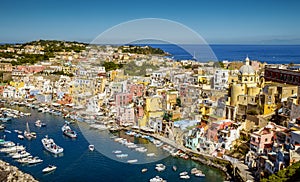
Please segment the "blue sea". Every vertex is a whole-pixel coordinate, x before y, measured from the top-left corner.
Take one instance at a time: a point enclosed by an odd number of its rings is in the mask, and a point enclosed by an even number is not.
[[[204,54],[211,54],[206,52],[204,49],[204,53],[200,51],[205,47],[207,50],[207,46],[199,45],[185,45],[183,49],[177,45],[169,44],[148,44],[151,46],[156,48],[160,48],[165,51],[171,54],[171,56],[176,60],[194,59],[192,58],[194,57],[193,53],[199,53],[199,57],[203,55],[204,60],[199,61],[211,61],[209,60],[218,61],[224,61],[222,60],[234,61],[238,60],[243,61],[248,55],[251,60],[257,60],[261,62],[265,62],[269,64],[288,64],[292,62],[295,64],[300,64],[300,45],[210,45],[211,50],[215,54],[215,58]],[[197,54],[196,57],[197,60]]]
[[[64,182],[68,181],[77,182],[85,181],[134,182],[148,181],[152,178],[158,175],[163,178],[169,181],[182,181],[179,177],[179,172],[188,171],[195,167],[200,168],[206,175],[205,179],[193,176],[189,181],[223,181],[225,176],[218,170],[190,160],[186,160],[178,158],[174,158],[166,154],[166,152],[157,148],[152,144],[145,145],[149,150],[155,152],[158,156],[158,161],[141,164],[129,164],[107,155],[105,152],[112,153],[112,150],[120,150],[125,151],[131,156],[141,159],[147,160],[147,156],[132,150],[126,148],[112,139],[112,134],[107,131],[100,131],[92,129],[85,123],[70,124],[71,128],[78,132],[78,139],[71,139],[63,135],[61,129],[65,121],[62,117],[40,112],[36,110],[17,106],[14,108],[24,112],[31,112],[31,116],[15,119],[6,123],[6,129],[11,131],[11,134],[0,130],[0,137],[6,136],[6,140],[10,140],[20,144],[26,146],[26,150],[34,156],[38,156],[44,160],[43,163],[32,166],[24,165],[19,164],[4,153],[0,153],[0,159],[8,162],[26,172],[32,175],[39,181],[47,181]],[[53,155],[43,149],[41,139],[46,135],[53,138],[56,143],[64,148],[63,154],[58,156]],[[27,121],[29,124],[30,130],[37,133],[37,138],[31,141],[18,139],[14,129],[24,131]],[[133,142],[138,143],[142,145],[148,143],[143,139],[139,139],[125,135],[121,132],[114,135],[125,137]],[[42,174],[42,169],[50,164],[57,166],[57,168],[54,172],[47,174]],[[162,172],[157,172],[154,166],[158,163],[162,163],[166,165],[166,170]],[[92,137],[96,150],[92,152],[88,150],[89,140],[86,139]],[[33,123],[38,119],[47,124],[47,127],[38,128]],[[172,169],[173,164],[178,167],[176,173]],[[148,172],[140,173],[142,168],[147,168]],[[159,160],[162,156],[166,157]]]

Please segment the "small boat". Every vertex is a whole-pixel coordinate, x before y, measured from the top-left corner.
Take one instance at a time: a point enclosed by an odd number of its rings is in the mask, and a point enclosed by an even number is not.
[[[205,174],[201,172],[197,173],[194,175],[197,177],[205,177]]]
[[[112,152],[115,154],[119,154],[123,152],[121,150],[117,150]]]
[[[13,131],[19,134],[22,134],[22,131],[18,130],[15,130]]]
[[[117,154],[116,157],[120,158],[124,158],[128,157],[128,154]]]
[[[58,154],[63,152],[64,149],[56,144],[55,143],[53,139],[49,138],[48,137],[47,135],[46,137],[41,140],[43,145],[46,150],[54,154]]]
[[[126,162],[131,163],[135,163],[139,161],[136,159],[132,159],[134,160],[129,160]]]
[[[34,158],[28,160],[28,164],[31,164],[29,165],[40,163],[44,161],[38,157],[34,157]]]
[[[25,139],[24,138],[24,136],[19,134],[17,137],[21,140]]]
[[[148,171],[148,169],[146,168],[144,168],[140,171],[143,173]]]
[[[158,176],[155,177],[150,179],[149,181],[152,182],[161,182],[166,181],[164,179]]]
[[[15,143],[11,141],[4,141],[3,144],[4,147],[11,147],[15,146]]]
[[[63,134],[64,134],[69,137],[72,138],[76,138],[77,137],[77,133],[73,130],[72,130],[68,124],[65,124],[62,128],[62,130]]]
[[[43,127],[47,125],[46,124],[41,122],[42,121],[38,120],[35,122],[35,126],[39,127]]]
[[[11,132],[10,130],[4,130],[4,132],[8,133],[12,133]]]
[[[148,157],[152,157],[155,156],[155,153],[148,153],[147,155]]]
[[[183,172],[182,172],[178,175],[183,176],[184,176],[188,174],[189,173],[185,171]]]
[[[25,137],[29,140],[33,139],[31,138],[36,138],[36,133],[32,132],[30,132],[29,125],[27,121],[26,126],[26,130],[24,132],[24,137]]]
[[[49,166],[43,169],[42,172],[45,173],[46,173],[56,170],[57,167],[53,165],[49,165]]]
[[[190,176],[188,175],[181,175],[180,178],[183,179],[190,179]]]
[[[92,145],[88,145],[90,146],[88,147],[90,151],[94,151],[95,147],[94,149],[94,145],[90,144]]]
[[[165,170],[166,168],[166,166],[162,164],[156,164],[156,165],[155,169],[160,172]]]
[[[5,125],[1,124],[0,126],[0,130],[5,129]]]
[[[174,170],[172,171],[177,171],[177,168],[174,164],[172,168]]]

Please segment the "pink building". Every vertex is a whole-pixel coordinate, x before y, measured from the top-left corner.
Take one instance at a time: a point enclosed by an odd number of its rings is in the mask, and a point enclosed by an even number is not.
[[[140,97],[144,95],[144,85],[142,84],[129,84],[128,87],[129,92],[135,96]]]
[[[118,106],[125,106],[132,102],[133,94],[131,93],[119,93],[115,95],[115,105]]]
[[[27,74],[30,73],[36,73],[41,72],[46,68],[43,66],[37,66],[31,65],[33,66],[17,66],[17,70],[20,71],[22,71]]]
[[[216,141],[217,143],[218,139],[218,132],[221,130],[225,129],[231,125],[232,123],[232,121],[230,120],[222,120],[220,121],[212,122],[208,130],[207,131],[207,139],[211,141]]]
[[[274,140],[276,133],[277,132],[286,130],[286,128],[275,124],[276,123],[269,122],[267,126],[264,127],[257,131],[250,134],[251,139],[250,140],[250,149],[255,152],[258,153],[267,153],[271,151],[273,146]]]
[[[118,124],[122,125],[126,125],[131,124],[133,125],[135,121],[134,109],[133,107],[129,107],[125,106],[126,107],[117,107],[117,118]]]

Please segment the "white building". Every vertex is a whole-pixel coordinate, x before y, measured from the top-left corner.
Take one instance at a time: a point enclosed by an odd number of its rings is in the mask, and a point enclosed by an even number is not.
[[[214,89],[217,90],[223,90],[228,88],[228,84],[229,70],[218,69],[215,71],[214,78]]]

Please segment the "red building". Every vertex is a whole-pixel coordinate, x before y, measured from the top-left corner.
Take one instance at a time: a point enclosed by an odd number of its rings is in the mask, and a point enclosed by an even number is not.
[[[293,85],[297,85],[300,86],[300,72],[290,70],[274,68],[265,68],[265,72],[264,75],[265,81],[271,81],[276,82],[285,83]]]

